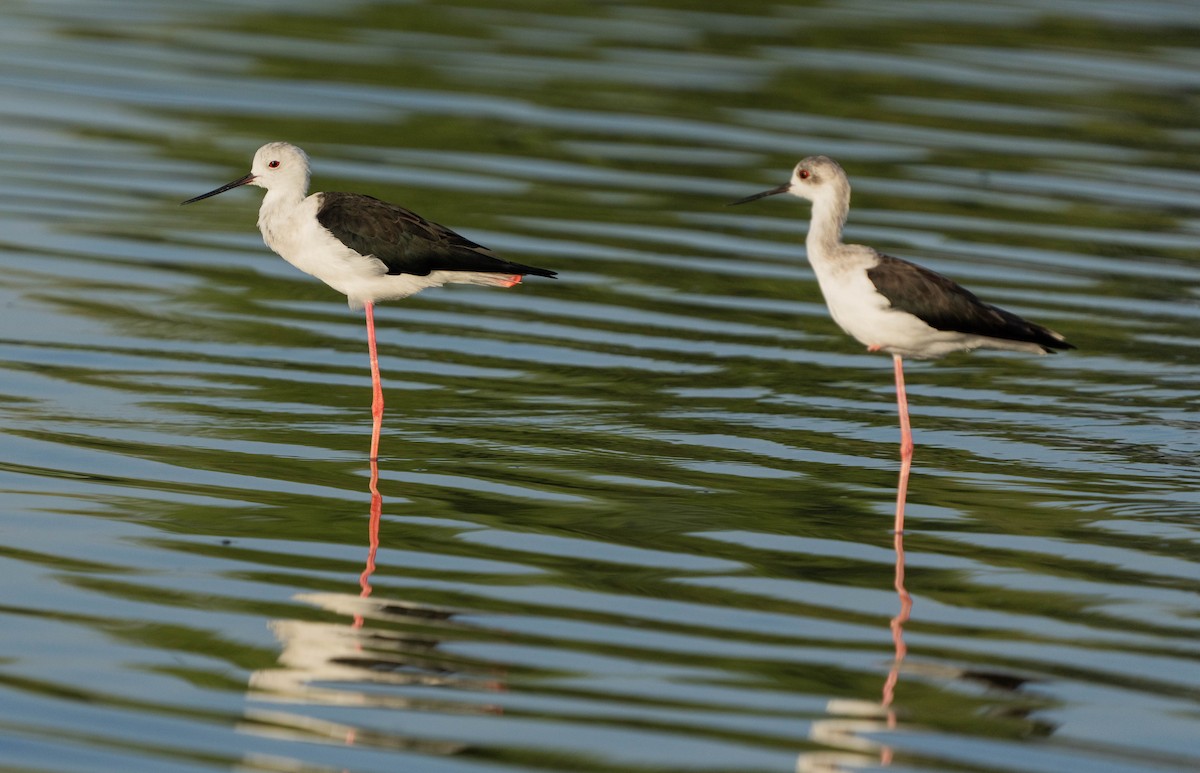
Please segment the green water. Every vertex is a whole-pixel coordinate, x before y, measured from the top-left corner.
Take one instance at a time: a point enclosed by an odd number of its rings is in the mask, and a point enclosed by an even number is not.
[[[0,348],[1,611],[0,771],[759,771],[897,769],[928,771],[1187,771],[1198,766],[1198,396],[1198,18],[1190,4],[746,3],[82,3],[11,3],[0,36]],[[902,602],[891,526],[898,442],[889,358],[867,354],[831,322],[802,252],[808,205],[778,198],[730,210],[725,202],[782,182],[802,155],[837,157],[855,185],[847,237],[932,266],[995,302],[1063,332],[1079,351],[1043,358],[977,352],[907,369],[917,449],[909,491]],[[256,147],[276,138],[302,145],[314,159],[314,190],[355,190],[406,205],[513,259],[561,272],[508,290],[444,287],[377,310],[387,403],[372,520],[369,385],[363,320],[338,295],[270,254],[254,228],[259,192],[243,189],[186,209],[177,203],[245,173]]]

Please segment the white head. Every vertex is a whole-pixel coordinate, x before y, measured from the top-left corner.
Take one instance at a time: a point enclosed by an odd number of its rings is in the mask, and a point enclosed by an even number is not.
[[[844,198],[848,200],[850,187],[848,179],[844,171],[837,162],[826,156],[819,155],[806,157],[797,164],[788,183],[736,201],[731,204],[742,204],[772,195],[787,193],[813,201],[832,199],[836,200]]]
[[[301,148],[286,142],[271,142],[260,147],[254,157],[251,170],[254,179],[249,183],[267,189],[275,188],[298,189],[303,193],[307,192],[310,176],[309,158]]]
[[[271,142],[260,147],[254,157],[250,173],[221,187],[183,202],[183,204],[193,203],[244,185],[254,185],[268,190],[287,191],[293,192],[301,198],[307,194],[310,175],[308,155],[297,146],[284,142]]]

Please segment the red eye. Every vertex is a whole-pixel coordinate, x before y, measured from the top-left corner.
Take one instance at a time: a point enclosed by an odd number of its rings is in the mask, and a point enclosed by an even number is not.
[[[274,169],[274,168],[278,168],[280,166],[280,162],[277,160],[273,160],[268,163],[268,167]]]
[[[802,169],[798,173],[798,177],[803,180],[810,178],[810,171]]]

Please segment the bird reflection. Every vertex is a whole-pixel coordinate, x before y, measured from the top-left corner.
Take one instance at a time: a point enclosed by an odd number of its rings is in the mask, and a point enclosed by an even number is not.
[[[896,712],[893,705],[901,668],[907,653],[907,647],[904,641],[904,627],[910,618],[913,600],[905,585],[905,562],[902,531],[894,534],[895,563],[893,584],[899,598],[899,610],[889,623],[893,645],[893,660],[882,688],[880,703],[850,699],[837,699],[827,702],[826,711],[837,718],[814,721],[810,729],[810,738],[825,746],[840,750],[816,752],[801,755],[796,766],[797,773],[831,773],[876,765],[889,766],[893,761],[892,747],[869,738],[866,734],[897,729]],[[908,479],[902,474],[902,486]],[[902,488],[898,497],[904,496]],[[900,497],[898,507],[904,501]]]
[[[833,718],[813,722],[809,734],[811,739],[833,750],[801,754],[795,768],[800,773],[841,773],[866,767],[890,766],[894,759],[893,748],[887,743],[874,740],[870,735],[900,728],[895,699],[901,672],[937,680],[972,682],[986,689],[1014,693],[1030,681],[1027,677],[1005,672],[963,668],[933,663],[903,664],[908,653],[903,631],[910,618],[914,601],[906,587],[903,533],[897,532],[894,536],[895,561],[893,586],[899,601],[898,611],[890,620],[893,657],[878,703],[852,699],[838,699],[827,702],[826,710]],[[1028,717],[1033,708],[1025,706],[999,707],[987,715],[1000,719],[1018,718],[1027,721],[1027,734],[1039,737],[1049,736],[1057,728],[1056,724]]]
[[[467,628],[455,610],[374,595],[371,579],[376,567],[382,511],[377,462],[370,461],[368,547],[365,565],[359,576],[359,593],[301,593],[292,598],[345,618],[345,622],[316,622],[292,619],[273,620],[267,624],[282,646],[276,665],[252,673],[247,696],[252,704],[238,730],[266,737],[413,750],[426,754],[453,755],[467,748],[463,743],[412,737],[328,720],[320,716],[322,707],[347,707],[383,711],[408,710],[454,714],[499,714],[500,706],[471,699],[470,695],[504,689],[492,667],[472,664],[440,651],[444,640]],[[436,697],[428,688],[459,691]]]

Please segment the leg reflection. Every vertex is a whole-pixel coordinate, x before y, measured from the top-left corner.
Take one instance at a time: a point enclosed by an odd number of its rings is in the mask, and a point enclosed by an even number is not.
[[[360,598],[366,599],[371,595],[372,589],[370,578],[376,567],[376,556],[379,545],[379,531],[382,509],[382,498],[378,488],[378,464],[376,458],[371,458],[369,486],[370,498],[369,521],[369,547],[365,567],[359,578],[360,591]],[[359,628],[363,625],[364,619],[362,614],[355,614],[353,628]]]
[[[894,653],[893,662],[883,687],[881,705],[885,711],[887,727],[893,730],[896,726],[896,715],[892,706],[901,667],[907,652],[907,648],[903,638],[905,623],[909,620],[913,603],[912,598],[905,586],[905,564],[902,532],[898,532],[894,535],[895,563],[894,587],[898,595],[900,603],[899,611],[890,621]],[[885,746],[881,749],[881,763],[887,765],[891,763],[893,754],[891,747]]]
[[[905,562],[902,533],[896,533],[894,537],[895,559],[894,586],[900,601],[899,610],[889,623],[893,645],[893,659],[882,689],[882,697],[878,702],[847,698],[830,700],[825,708],[831,717],[813,722],[809,733],[811,739],[825,746],[826,750],[809,752],[799,755],[796,767],[797,773],[808,773],[858,770],[865,767],[889,766],[893,763],[894,753],[891,747],[873,738],[872,734],[895,729],[898,725],[894,703],[895,693],[907,648],[903,638],[905,625],[910,618],[913,602],[905,586]]]

